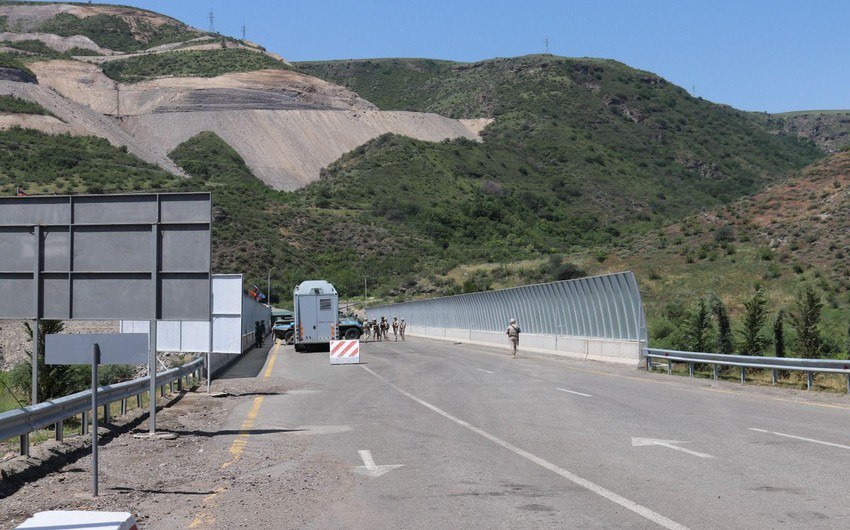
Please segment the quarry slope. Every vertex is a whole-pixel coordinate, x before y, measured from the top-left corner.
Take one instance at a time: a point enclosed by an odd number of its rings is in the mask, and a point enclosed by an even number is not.
[[[9,95],[37,103],[53,114],[55,118],[48,116],[35,116],[23,114],[5,114],[0,117],[0,128],[6,129],[15,126],[34,129],[51,134],[93,135],[103,138],[116,146],[125,146],[129,152],[150,163],[155,164],[174,174],[183,176],[183,172],[170,159],[138,141],[116,124],[114,120],[95,111],[87,106],[64,97],[46,87],[29,83],[6,81],[0,81],[0,95]]]
[[[461,122],[433,114],[396,111],[292,110],[241,110],[235,111],[173,112],[138,115],[124,118],[122,126],[137,141],[163,156],[180,144],[203,131],[215,132],[241,155],[253,173],[273,188],[281,190],[295,190],[319,179],[319,172],[345,153],[385,133],[394,133],[428,141],[440,141],[447,138],[477,139],[477,135]]]

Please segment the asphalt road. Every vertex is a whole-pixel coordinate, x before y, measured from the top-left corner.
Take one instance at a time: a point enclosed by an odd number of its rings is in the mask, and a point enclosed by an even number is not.
[[[362,344],[361,365],[330,366],[327,353],[296,354],[291,346],[274,348],[258,378],[295,384],[300,390],[256,399],[250,408],[237,409],[228,422],[247,433],[236,438],[224,458],[239,473],[239,454],[260,451],[268,455],[296,429],[308,431],[306,452],[341,473],[337,487],[315,493],[319,506],[307,526],[359,528],[626,527],[709,528],[850,527],[850,480],[846,474],[850,456],[850,401],[845,396],[801,398],[792,393],[638,372],[632,368],[537,358],[511,359],[505,352],[414,338],[404,342]],[[279,433],[253,437],[250,432]]]

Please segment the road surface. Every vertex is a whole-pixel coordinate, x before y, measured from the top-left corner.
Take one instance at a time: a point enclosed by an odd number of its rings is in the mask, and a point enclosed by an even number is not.
[[[689,528],[850,527],[850,485],[845,468],[850,459],[850,403],[845,396],[802,396],[798,393],[642,373],[634,369],[538,358],[511,359],[505,351],[412,338],[406,342],[362,344],[361,365],[330,366],[326,353],[295,354],[291,346],[275,346],[257,380],[288,382],[299,389],[282,394],[258,397],[230,417],[228,428],[245,433],[228,441],[232,447],[220,453],[222,463],[236,473],[255,451],[274,455],[276,446],[296,436],[307,443],[303,450],[339,477],[333,486],[313,494],[315,516],[305,523],[313,528],[522,527],[646,527]],[[212,505],[196,522],[228,519]],[[287,495],[285,488],[266,495]]]

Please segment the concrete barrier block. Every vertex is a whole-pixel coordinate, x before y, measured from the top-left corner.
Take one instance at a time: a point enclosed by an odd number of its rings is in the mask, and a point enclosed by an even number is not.
[[[520,348],[527,348],[537,350],[541,350],[556,351],[556,335],[528,334],[520,334]]]
[[[581,354],[583,355],[587,353],[587,341],[584,339],[576,337],[564,336],[557,336],[557,346],[556,350],[560,352]]]

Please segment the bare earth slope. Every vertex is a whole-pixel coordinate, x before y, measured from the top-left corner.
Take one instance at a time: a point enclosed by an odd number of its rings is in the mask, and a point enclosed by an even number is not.
[[[390,132],[429,141],[461,137],[477,140],[477,135],[459,121],[432,114],[394,111],[292,110],[250,110],[236,111],[161,113],[148,114],[124,118],[123,126],[135,139],[163,156],[183,142],[203,131],[213,131],[235,149],[244,159],[254,174],[275,189],[294,190],[318,179],[320,170],[336,160],[342,155],[378,136]]]
[[[182,175],[184,174],[171,160],[136,140],[132,136],[122,129],[110,118],[96,112],[87,106],[63,97],[46,87],[32,84],[7,81],[0,81],[0,95],[10,95],[26,100],[36,102],[49,111],[65,124],[44,120],[34,120],[26,115],[5,117],[3,124],[7,127],[14,125],[34,128],[50,133],[88,134],[104,138],[114,145],[127,147],[128,151],[147,162],[155,164],[175,174]]]

